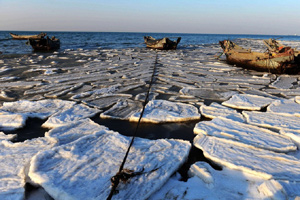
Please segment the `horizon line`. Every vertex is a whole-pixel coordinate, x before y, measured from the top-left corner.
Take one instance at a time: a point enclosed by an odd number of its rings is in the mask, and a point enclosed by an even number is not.
[[[298,36],[298,34],[275,34],[257,33],[193,33],[195,32],[188,33],[170,32],[152,32],[134,31],[44,31],[38,30],[40,31],[34,30],[0,30],[0,32],[68,32],[73,33],[71,32],[86,33],[144,33],[163,34],[198,34],[217,35],[266,35],[266,36],[270,35],[289,36]]]

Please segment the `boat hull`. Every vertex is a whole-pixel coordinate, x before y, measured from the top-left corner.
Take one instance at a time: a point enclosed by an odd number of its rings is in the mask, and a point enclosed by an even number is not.
[[[226,56],[226,60],[228,64],[236,65],[243,68],[250,69],[258,71],[263,71],[278,74],[298,74],[300,70],[300,63],[299,54],[296,55],[293,49],[289,48],[288,50],[281,53],[267,53],[251,52],[251,50],[244,49],[230,41],[224,40],[226,41],[220,41],[220,44]]]
[[[19,35],[11,33],[10,32],[11,37],[16,40],[23,40],[34,39],[36,40],[44,38],[45,35],[47,35],[43,33],[36,35]]]
[[[177,48],[177,46],[181,39],[181,37],[180,37],[175,41],[170,40],[169,38],[155,39],[150,36],[145,36],[144,39],[147,48],[162,50],[176,50]]]

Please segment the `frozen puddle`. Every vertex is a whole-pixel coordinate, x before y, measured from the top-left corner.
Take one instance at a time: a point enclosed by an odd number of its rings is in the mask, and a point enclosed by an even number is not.
[[[229,100],[222,103],[222,105],[238,109],[255,110],[260,110],[265,107],[269,105],[270,103],[274,101],[275,100],[271,98],[254,95],[248,94],[235,94],[237,95],[233,95]]]
[[[201,134],[196,136],[194,140],[194,145],[203,151],[205,157],[211,160],[219,165],[228,167],[228,168],[242,171],[256,175],[266,179],[274,179],[294,181],[300,181],[300,161],[295,157],[281,153],[276,153],[271,151],[255,148],[256,147],[249,148],[249,145],[245,145],[241,143],[226,139],[207,136]]]
[[[161,123],[168,122],[178,122],[194,120],[199,120],[201,116],[197,108],[191,105],[180,103],[176,103],[164,100],[153,100],[148,102],[145,108],[141,122]],[[134,115],[130,117],[130,121],[134,121],[136,122],[138,121],[141,114],[140,112],[139,112],[134,114]]]
[[[200,107],[200,111],[202,115],[208,118],[213,119],[217,117],[221,117],[228,118],[233,120],[242,122],[245,121],[242,114],[238,113],[236,110],[229,108],[217,103],[214,102],[209,105],[210,106],[203,105]]]
[[[270,130],[247,124],[226,119],[216,118],[211,121],[204,121],[197,123],[194,129],[194,134],[203,134],[220,138],[224,138],[235,141],[240,142],[245,144],[243,145],[247,145],[278,152],[283,152],[296,151],[297,149],[296,145],[292,142],[290,138],[279,134]]]
[[[115,132],[106,130],[102,130],[94,134],[82,137],[74,142],[39,153],[32,159],[29,171],[29,176],[34,183],[41,185],[55,200],[76,199],[106,199],[110,193],[111,185],[111,177],[116,175],[131,139]],[[126,162],[124,168],[136,172],[141,172],[141,174],[132,177],[126,182],[120,182],[117,193],[112,197],[118,199],[146,199],[163,185],[176,170],[186,161],[191,146],[189,142],[178,140],[150,140],[138,138],[134,142]]]

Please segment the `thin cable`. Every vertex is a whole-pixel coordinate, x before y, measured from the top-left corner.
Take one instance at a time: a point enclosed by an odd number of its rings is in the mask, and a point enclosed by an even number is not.
[[[134,134],[132,138],[129,146],[121,164],[118,173],[111,179],[112,185],[111,191],[107,199],[107,200],[111,200],[112,196],[113,196],[120,181],[121,174],[125,164],[127,158],[131,147],[137,134],[138,129],[145,110],[145,107],[149,100],[149,96],[152,85],[154,81],[155,71],[156,71],[157,59],[157,53],[155,61],[151,78],[149,86],[143,105],[142,111],[139,118]]]

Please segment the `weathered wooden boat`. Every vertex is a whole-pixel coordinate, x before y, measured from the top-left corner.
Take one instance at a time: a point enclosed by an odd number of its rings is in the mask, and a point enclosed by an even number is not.
[[[60,48],[60,40],[56,38],[53,36],[51,39],[47,36],[48,37],[37,40],[33,39],[30,38],[27,43],[27,44],[31,45],[34,50],[37,51],[52,51],[56,50]]]
[[[294,49],[290,48],[286,48],[286,50],[282,52],[267,52],[263,53],[257,52],[253,52],[249,49],[245,49],[237,45],[229,40],[225,40],[219,42],[223,52],[226,56],[227,63],[242,67],[244,68],[251,69],[258,71],[264,71],[272,73],[283,74],[281,73],[294,74],[299,73],[300,69],[300,64],[299,59],[295,55]]]
[[[144,36],[144,40],[147,47],[148,48],[163,50],[176,50],[177,46],[179,43],[181,39],[181,37],[178,37],[176,41],[173,41],[168,38],[156,39],[150,36]]]
[[[46,33],[42,33],[35,35],[19,35],[11,33],[9,33],[13,39],[20,40],[37,39],[35,40],[40,39],[41,39],[45,37],[46,35]]]

